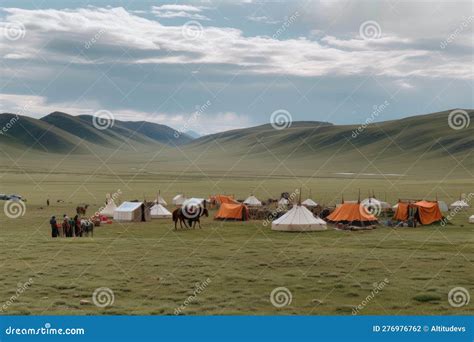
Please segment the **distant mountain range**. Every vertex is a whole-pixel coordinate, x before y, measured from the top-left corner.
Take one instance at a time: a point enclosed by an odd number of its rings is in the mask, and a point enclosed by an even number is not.
[[[458,156],[467,165],[473,164],[472,158],[464,158],[474,150],[474,110],[465,110],[472,124],[461,129],[454,129],[448,123],[449,111],[411,117],[366,125],[335,125],[325,122],[293,122],[290,127],[279,130],[268,124],[255,127],[233,130],[199,137],[193,132],[178,134],[174,129],[167,126],[148,122],[129,122],[116,120],[111,127],[101,130],[94,126],[92,116],[85,115],[75,116],[59,112],[52,113],[40,119],[21,116],[17,117],[13,114],[0,114],[0,148],[9,147],[21,149],[29,148],[46,152],[68,154],[112,153],[117,151],[140,152],[168,151],[171,160],[184,157],[171,151],[172,147],[179,146],[180,150],[187,155],[203,155],[202,160],[230,161],[243,157],[260,162],[278,159],[300,161],[303,166],[313,164],[319,159],[330,160],[343,166],[352,163],[366,163],[370,160],[387,161],[390,165],[394,163],[403,163],[409,165],[420,158],[434,160],[438,158],[452,158]]]
[[[38,119],[6,113],[0,115],[0,127],[4,127],[3,134],[0,134],[0,144],[7,144],[22,148],[31,148],[47,152],[60,153],[85,153],[95,147],[126,150],[137,150],[144,146],[163,145],[175,146],[188,143],[194,139],[186,133],[179,134],[173,129],[167,126],[143,121],[124,121],[114,120],[113,125],[103,124],[108,127],[102,130],[99,124],[94,125],[94,116],[86,115],[74,116],[60,112],[54,112],[44,117]]]

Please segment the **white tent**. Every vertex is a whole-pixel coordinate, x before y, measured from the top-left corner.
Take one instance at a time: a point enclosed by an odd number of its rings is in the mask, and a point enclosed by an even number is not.
[[[278,203],[279,206],[287,206],[289,204],[289,200],[285,198],[281,198]]]
[[[150,218],[150,210],[145,206],[143,202],[123,202],[119,207],[115,209],[113,219],[119,221],[136,221],[134,222],[148,221]]]
[[[157,197],[154,202],[154,203],[159,204],[165,206],[167,205],[167,203],[161,195],[162,194],[158,193]]]
[[[251,195],[244,201],[244,205],[245,204],[249,206],[262,206],[261,200],[260,202],[255,196]]]
[[[469,204],[465,201],[463,200],[459,200],[454,202],[450,205],[450,209],[452,209],[452,210],[457,208],[461,209],[465,209],[469,208]]]
[[[171,218],[172,216],[171,212],[170,212],[162,205],[158,203],[157,202],[150,210],[151,218]]]
[[[474,223],[474,215],[473,215],[469,217],[469,223]]]
[[[108,217],[112,217],[114,216],[114,212],[117,207],[113,199],[111,198],[107,200],[107,204],[106,205],[100,212],[100,214]]]
[[[306,200],[302,202],[302,205],[306,207],[315,207],[319,205],[314,201],[311,199],[309,198],[307,199]]]
[[[177,206],[182,206],[186,199],[184,195],[182,194],[178,194],[172,199],[172,203]]]
[[[317,217],[314,217],[313,215],[305,206],[296,205],[285,214],[279,218],[272,222],[272,230],[283,231],[314,231],[323,230],[327,229],[327,225],[325,221]]]
[[[437,200],[440,211],[445,212],[449,211],[446,202],[439,200]]]
[[[367,206],[371,206],[369,205],[382,209],[387,209],[391,208],[391,205],[388,203],[383,201],[377,200],[379,199],[368,197],[370,198],[367,198],[362,201],[361,202],[362,205]]]

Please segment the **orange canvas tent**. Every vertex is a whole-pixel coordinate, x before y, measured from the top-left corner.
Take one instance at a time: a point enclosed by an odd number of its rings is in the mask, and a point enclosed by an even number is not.
[[[438,221],[441,221],[443,217],[440,210],[439,206],[437,202],[420,201],[415,203],[415,204],[418,208],[419,218],[420,216],[420,222],[427,225]]]
[[[231,197],[232,196],[222,195],[216,195],[215,198],[218,203],[222,204],[226,203],[237,204],[238,202]]]
[[[248,209],[245,205],[238,203],[222,203],[217,213],[216,214],[215,219],[228,220],[238,220],[245,221],[249,219]]]
[[[424,225],[428,225],[438,221],[441,221],[443,217],[441,212],[437,201],[428,201],[422,200],[411,204],[403,202],[399,202],[394,217],[395,220],[402,221],[406,221],[412,216],[416,218],[420,223]],[[415,210],[411,216],[410,214],[410,209],[412,208]]]
[[[363,226],[370,225],[378,223],[376,217],[368,213],[364,206],[359,203],[343,203],[338,207],[336,208],[334,212],[329,215],[326,219],[328,222],[335,223],[352,224],[350,225]]]

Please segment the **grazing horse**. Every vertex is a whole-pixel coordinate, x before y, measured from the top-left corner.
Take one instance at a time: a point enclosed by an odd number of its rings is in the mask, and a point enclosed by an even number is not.
[[[91,233],[91,237],[93,237],[94,225],[94,224],[92,221],[84,219],[81,219],[81,228],[83,233],[87,236],[89,235],[89,231]]]
[[[208,217],[209,215],[208,210],[209,209],[200,207],[199,211],[196,215],[192,215],[186,214],[183,208],[178,208],[173,211],[172,216],[173,221],[175,226],[175,230],[177,230],[177,222],[179,221],[180,225],[180,228],[183,228],[182,223],[186,228],[193,228],[193,230],[198,222],[199,228],[202,228],[200,222],[200,217],[204,216]],[[186,222],[187,220],[188,224]],[[189,223],[189,227],[188,226]]]
[[[79,215],[86,215],[86,212],[89,205],[87,204],[84,206],[80,206],[76,207],[76,213]]]

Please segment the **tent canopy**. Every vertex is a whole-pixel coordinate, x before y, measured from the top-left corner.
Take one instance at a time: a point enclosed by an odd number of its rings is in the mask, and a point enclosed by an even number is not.
[[[373,215],[369,214],[364,206],[360,203],[351,203],[344,202],[340,206],[336,208],[334,212],[330,214],[327,218],[328,221],[335,223],[340,223],[365,226],[363,225],[369,225],[377,223],[377,218]]]
[[[220,219],[227,220],[225,219],[234,220],[240,220],[245,221],[249,219],[248,211],[247,207],[243,204],[239,203],[235,204],[233,203],[222,203],[218,211],[215,216],[215,219]]]
[[[368,197],[370,198],[367,198],[362,201],[361,200],[361,204],[366,205],[370,205],[375,206],[382,209],[390,209],[391,207],[392,206],[388,203],[377,199],[372,197]]]
[[[119,207],[115,209],[115,211],[122,212],[131,212],[139,208],[144,203],[142,202],[123,202]]]
[[[255,196],[251,195],[244,201],[244,205],[245,204],[249,206],[262,206],[262,205],[261,201],[256,198]]]
[[[323,230],[327,229],[327,225],[325,221],[319,218],[314,216],[306,207],[300,205],[296,205],[285,214],[272,222],[272,230],[285,231],[314,231]]]
[[[165,206],[167,205],[167,203],[161,195],[162,194],[158,194],[157,197],[154,202],[155,203]]]
[[[222,195],[216,195],[215,197],[216,201],[220,204],[226,203],[230,203],[234,204],[238,203],[238,202],[234,200],[232,196]]]
[[[468,203],[466,201],[462,200],[458,200],[454,202],[450,205],[451,210],[452,209],[458,208],[462,209],[466,209],[470,207]]]
[[[437,201],[427,201],[423,200],[411,204],[404,202],[399,202],[393,219],[400,221],[407,221],[410,216],[410,208],[414,208],[417,209],[418,216],[421,224],[426,225],[442,220],[442,215]]]
[[[162,205],[157,203],[150,209],[150,213],[152,218],[171,218],[172,214]]]
[[[108,198],[106,206],[100,211],[100,214],[108,217],[112,217],[114,216],[114,212],[117,208],[117,207],[113,199],[112,198]]]
[[[474,223],[474,215],[473,215],[469,217],[469,223]]]
[[[179,194],[177,195],[172,199],[172,203],[175,205],[182,205],[186,199],[186,198],[183,194]]]
[[[315,207],[319,205],[314,201],[313,200],[308,198],[307,200],[306,198],[306,200],[302,202],[302,206],[303,205],[307,207]]]

